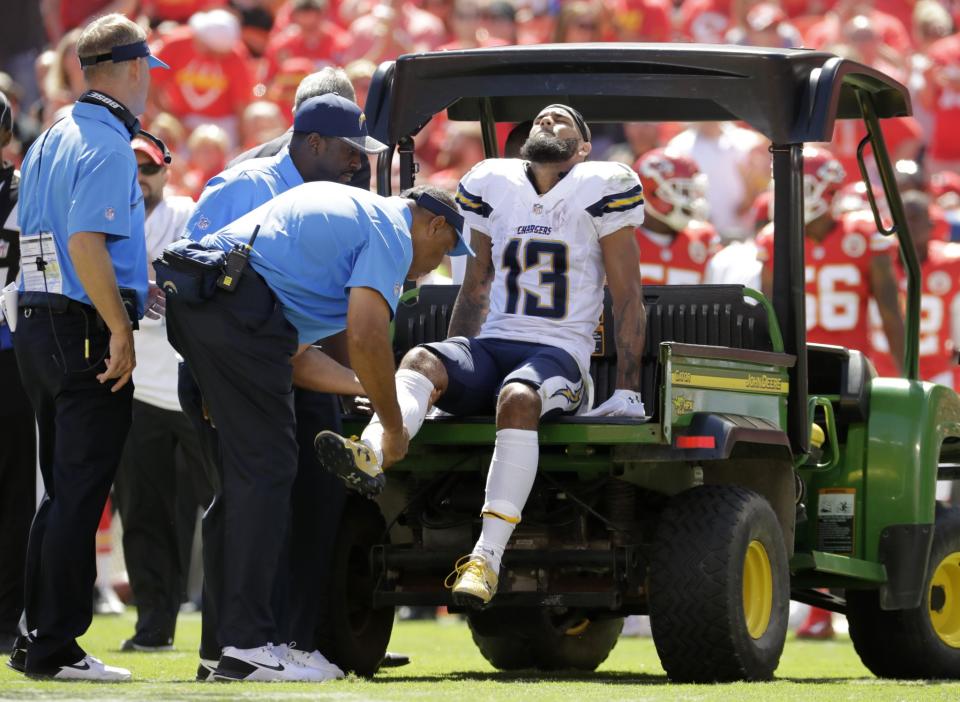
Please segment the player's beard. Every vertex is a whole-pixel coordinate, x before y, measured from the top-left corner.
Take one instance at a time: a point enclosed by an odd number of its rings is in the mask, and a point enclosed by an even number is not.
[[[579,142],[578,138],[561,138],[548,134],[542,133],[536,136],[528,138],[521,148],[520,155],[523,159],[538,163],[562,163],[568,161],[576,155]]]

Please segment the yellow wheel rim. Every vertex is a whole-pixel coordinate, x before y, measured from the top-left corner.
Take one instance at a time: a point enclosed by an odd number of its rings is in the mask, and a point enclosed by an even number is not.
[[[749,544],[744,561],[743,580],[743,603],[746,626],[749,634],[754,639],[760,639],[768,629],[773,605],[773,577],[769,557],[763,544],[756,539]]]
[[[947,556],[938,564],[931,581],[928,596],[928,605],[932,626],[939,637],[944,643],[953,648],[960,648],[960,552],[953,552]]]

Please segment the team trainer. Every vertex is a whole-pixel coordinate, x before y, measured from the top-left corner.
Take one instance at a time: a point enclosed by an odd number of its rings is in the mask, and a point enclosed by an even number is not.
[[[87,90],[68,116],[53,125],[30,147],[23,164],[20,197],[22,275],[19,318],[13,340],[23,382],[38,420],[40,466],[46,492],[32,525],[27,555],[25,611],[30,640],[19,639],[10,664],[32,676],[51,676],[59,679],[126,680],[130,671],[109,666],[86,654],[76,641],[91,624],[95,562],[95,533],[121,454],[131,420],[132,390],[130,379],[135,363],[132,323],[145,313],[148,288],[143,201],[130,139],[140,130],[135,114],[144,112],[152,68],[167,66],[150,55],[143,29],[120,14],[111,14],[93,21],[80,35],[77,48]]]
[[[407,442],[393,382],[394,364],[388,329],[405,281],[433,271],[445,255],[473,254],[462,238],[463,220],[450,193],[423,185],[397,197],[387,198],[338,183],[312,182],[290,189],[199,242],[206,251],[229,251],[249,243],[254,231],[260,231],[249,253],[249,262],[232,291],[216,287],[206,299],[191,303],[180,297],[175,281],[158,269],[158,281],[168,289],[168,335],[194,374],[219,437],[223,508],[222,524],[224,589],[217,635],[223,650],[213,678],[224,680],[325,680],[333,676],[297,663],[270,644],[278,642],[271,597],[297,463],[292,383],[311,390],[348,394],[366,392],[384,425],[384,452],[396,460],[406,454]],[[346,329],[352,372],[310,345]],[[186,240],[168,250],[191,247]]]

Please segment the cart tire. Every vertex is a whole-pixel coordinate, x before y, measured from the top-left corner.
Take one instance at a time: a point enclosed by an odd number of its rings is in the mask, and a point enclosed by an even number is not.
[[[394,607],[373,608],[372,603],[375,584],[370,558],[371,550],[384,536],[385,522],[379,507],[375,502],[357,495],[349,495],[345,504],[334,554],[330,609],[330,620],[333,628],[332,647],[328,657],[346,672],[369,677],[377,671],[387,649],[394,622]]]
[[[769,503],[757,493],[733,485],[699,486],[671,498],[662,514],[655,536],[650,567],[650,613],[653,638],[664,669],[673,681],[702,682],[772,679],[783,650],[789,614],[789,578],[788,563],[780,525]]]
[[[623,625],[623,618],[592,619],[587,615],[574,615],[561,608],[497,608],[468,614],[468,621],[473,639],[483,657],[497,669],[507,671],[533,668],[546,671],[571,670],[594,671],[607,657],[616,644]]]
[[[847,591],[849,631],[856,650],[864,665],[878,677],[906,679],[960,679],[960,510],[938,507],[933,542],[925,581],[924,596],[919,607],[905,610],[887,611],[880,609],[878,591]]]

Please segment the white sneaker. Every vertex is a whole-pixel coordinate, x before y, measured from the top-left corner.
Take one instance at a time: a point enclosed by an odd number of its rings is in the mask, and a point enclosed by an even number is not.
[[[123,668],[106,665],[98,659],[87,654],[79,661],[73,664],[61,666],[52,676],[54,679],[63,680],[121,681],[128,681],[132,678],[130,671]]]
[[[344,679],[345,673],[336,665],[327,660],[318,650],[310,651],[305,651],[294,648],[295,644],[291,644],[290,646],[284,645],[285,658],[304,667],[316,670],[327,676],[327,679]]]
[[[217,681],[280,681],[321,682],[332,678],[317,670],[303,666],[283,655],[283,658],[278,657],[276,648],[272,644],[250,649],[239,649],[235,647],[225,647],[213,677]]]

